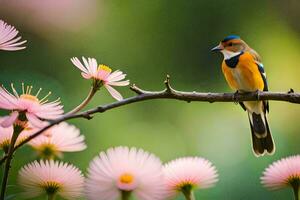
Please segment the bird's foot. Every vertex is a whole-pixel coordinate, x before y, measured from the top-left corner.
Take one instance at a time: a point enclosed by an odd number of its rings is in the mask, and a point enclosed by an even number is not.
[[[239,91],[237,90],[234,94],[233,96],[234,104],[238,104],[239,102],[237,99],[238,94],[239,96]]]
[[[289,89],[288,94],[294,93],[294,91],[291,87],[290,90]]]
[[[260,90],[256,90],[255,92],[256,98],[259,102],[260,99],[260,95],[261,91]]]

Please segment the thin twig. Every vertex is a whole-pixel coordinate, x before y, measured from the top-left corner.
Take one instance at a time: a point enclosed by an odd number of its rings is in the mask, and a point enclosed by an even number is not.
[[[100,106],[80,113],[74,114],[67,114],[56,120],[52,121],[45,127],[29,137],[16,146],[14,150],[16,150],[28,142],[32,139],[36,137],[49,128],[61,122],[66,121],[70,119],[81,118],[91,119],[93,114],[98,113],[102,113],[109,110],[123,106],[138,102],[143,101],[154,99],[172,99],[176,100],[189,102],[196,101],[213,103],[214,102],[231,102],[254,101],[258,100],[258,92],[244,93],[210,93],[188,92],[178,91],[172,88],[170,84],[170,80],[169,75],[165,81],[166,89],[159,91],[147,91],[141,89],[135,85],[131,85],[131,90],[135,92],[138,95],[131,97],[127,98],[120,101]],[[297,104],[300,104],[300,94],[292,92],[259,92],[259,100],[265,100],[284,101]]]

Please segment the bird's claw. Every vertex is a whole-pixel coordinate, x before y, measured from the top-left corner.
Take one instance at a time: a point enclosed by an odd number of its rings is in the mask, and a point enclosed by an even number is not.
[[[291,87],[290,90],[289,89],[288,94],[294,93],[294,91]]]
[[[233,96],[234,104],[238,104],[240,102],[237,100],[237,96],[239,93],[238,89],[234,94]]]
[[[256,96],[256,99],[259,100],[260,100],[260,93],[261,91],[260,90],[256,90],[255,92]]]

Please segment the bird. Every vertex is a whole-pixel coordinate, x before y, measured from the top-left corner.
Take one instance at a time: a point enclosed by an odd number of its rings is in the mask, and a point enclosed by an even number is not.
[[[236,91],[236,93],[244,93],[251,92],[268,91],[268,84],[266,74],[259,54],[237,35],[229,35],[222,40],[217,46],[210,50],[214,52],[221,52],[224,58],[221,65],[222,71],[230,88]],[[252,142],[252,148],[254,153],[257,157],[265,155],[272,155],[275,151],[275,147],[268,122],[267,115],[269,112],[269,105],[268,101],[246,101],[242,102],[238,102],[245,111],[247,111],[250,125]]]

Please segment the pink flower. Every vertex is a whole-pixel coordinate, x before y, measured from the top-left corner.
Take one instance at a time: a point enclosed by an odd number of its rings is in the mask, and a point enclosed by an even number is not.
[[[187,190],[191,190],[195,188],[202,188],[200,189],[212,187],[218,180],[218,175],[216,169],[211,162],[205,159],[198,157],[184,157],[186,158],[181,158],[171,161],[164,165],[164,169],[165,185],[168,197],[170,198],[176,196],[180,192],[192,192]]]
[[[86,181],[86,195],[89,200],[114,200],[118,199],[123,195],[133,194],[138,200],[158,200],[163,199],[163,185],[161,184],[163,176],[162,175],[162,166],[160,160],[154,155],[140,149],[124,147],[109,148],[106,152],[101,152],[90,164],[88,171],[88,177]]]
[[[270,189],[279,189],[290,186],[294,187],[293,183],[294,184],[297,182],[299,188],[300,174],[300,155],[295,155],[297,156],[292,156],[285,158],[282,159],[273,163],[265,169],[261,178],[261,183],[266,187]]]
[[[0,12],[2,16],[15,19],[17,21],[21,21],[22,25],[39,37],[48,37],[48,39],[53,39],[53,34],[59,35],[63,33],[70,34],[75,32],[79,32],[88,28],[95,23],[102,23],[101,21],[105,19],[98,18],[105,9],[105,5],[97,0],[89,0],[87,4],[86,1],[68,0],[33,0],[3,1],[1,0]]]
[[[19,171],[19,175],[18,182],[25,189],[24,195],[29,198],[33,198],[42,194],[53,195],[57,194],[66,199],[70,199],[71,200],[79,198],[82,194],[84,182],[84,178],[80,170],[73,166],[69,164],[51,160],[49,161],[44,161],[35,161],[25,166]]]
[[[19,32],[19,31],[16,30],[14,26],[9,25],[3,21],[1,19],[0,22],[0,50],[13,51],[25,49],[26,47],[19,46],[26,43],[26,40],[20,42],[21,38],[20,36],[18,37],[16,37]]]
[[[4,150],[4,152],[7,152],[10,144],[13,133],[13,126],[8,127],[4,128],[5,127],[0,126],[0,148]],[[29,133],[24,131],[20,133],[15,144],[15,146],[22,142],[24,140],[31,135]],[[0,120],[1,122],[1,118]]]
[[[48,102],[47,98],[51,93],[50,91],[43,99],[37,99],[41,89],[39,89],[35,96],[31,94],[32,86],[27,86],[25,91],[24,84],[22,84],[22,90],[23,90],[21,95],[19,95],[12,84],[12,88],[13,94],[7,91],[4,87],[0,87],[0,109],[4,109],[12,111],[10,115],[5,117],[0,124],[4,127],[8,127],[12,125],[12,124],[16,122],[20,123],[28,120],[33,126],[37,127],[41,127],[46,124],[41,120],[51,120],[55,119],[59,117],[63,114],[62,106],[60,100],[58,99],[52,102]]]
[[[47,159],[51,158],[60,157],[62,156],[62,152],[72,152],[81,151],[87,148],[84,142],[84,136],[80,134],[80,130],[75,127],[64,122],[56,125],[49,129],[41,135],[33,139],[28,144],[33,147],[38,153],[42,158],[47,158]],[[36,130],[33,130],[32,133],[36,132]]]
[[[126,74],[118,70],[113,72],[112,71],[108,66],[100,64],[99,67],[95,58],[88,58],[82,57],[83,63],[83,65],[77,57],[73,57],[71,60],[74,65],[82,71],[81,75],[86,79],[93,79],[95,84],[96,83],[98,87],[104,86],[112,96],[114,98],[119,101],[123,99],[122,95],[111,86],[125,86],[129,85],[129,80],[121,81],[126,78]]]

